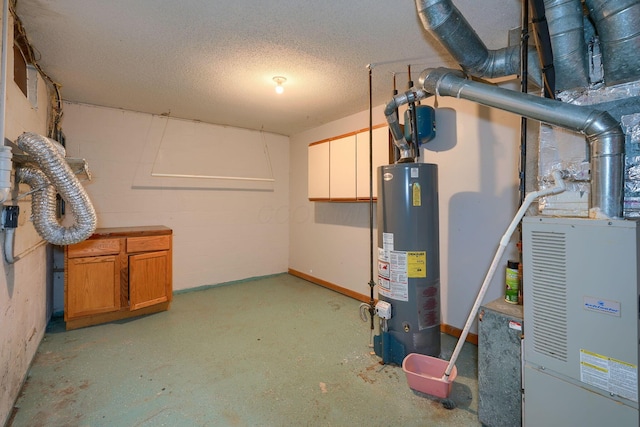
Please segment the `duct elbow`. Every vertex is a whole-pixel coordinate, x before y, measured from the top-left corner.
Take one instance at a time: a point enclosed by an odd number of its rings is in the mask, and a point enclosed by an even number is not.
[[[494,50],[489,50],[486,61],[481,65],[475,69],[469,70],[469,74],[479,77],[494,78],[517,74],[519,73],[520,65],[520,50],[519,46],[511,46],[505,48]]]
[[[446,95],[451,96],[450,94],[459,92],[458,91],[461,86],[459,83],[466,81],[465,75],[462,71],[449,69],[440,67],[442,68],[429,68],[424,70],[420,75],[418,81],[423,90],[430,94],[437,95],[441,95],[441,89],[446,89]]]

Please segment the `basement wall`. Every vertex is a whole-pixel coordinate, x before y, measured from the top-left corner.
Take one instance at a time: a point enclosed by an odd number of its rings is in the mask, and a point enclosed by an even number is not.
[[[438,97],[437,137],[427,145],[420,158],[421,162],[434,163],[439,166],[439,191],[442,323],[458,329],[462,329],[504,232],[518,209],[518,173],[520,128],[520,116],[454,98]],[[369,235],[369,203],[309,202],[307,198],[307,148],[310,143],[368,127],[370,114],[366,111],[291,137],[291,181],[290,194],[291,206],[289,268],[295,271],[362,296],[368,301],[370,272]],[[504,295],[504,269],[500,268],[496,274],[485,297],[486,302]],[[374,109],[374,125],[385,122],[382,105]],[[517,255],[514,240],[500,265],[506,266],[507,259]],[[377,249],[377,226],[374,235],[374,254]],[[377,264],[374,256],[374,278],[377,273]],[[433,98],[422,104],[433,105]],[[374,206],[374,227],[376,222]]]
[[[67,139],[68,155],[87,159],[93,177],[92,181],[84,183],[98,215],[98,227],[117,227],[151,225],[164,225],[173,229],[173,290],[183,290],[280,273],[287,272],[288,237],[289,138],[279,135],[186,121],[180,123],[192,124],[205,133],[211,132],[211,159],[219,161],[221,149],[215,150],[216,144],[243,146],[243,137],[267,146],[274,180],[269,189],[256,190],[222,188],[232,184],[185,178],[180,181],[180,187],[175,187],[175,181],[169,185],[148,187],[140,179],[141,175],[149,175],[147,160],[156,158],[154,151],[149,158],[149,148],[158,142],[166,143],[168,137],[158,125],[158,119],[166,122],[167,118],[148,114],[83,104],[65,103],[63,126]],[[228,164],[237,164],[241,175],[243,166],[243,153],[238,149],[236,156],[226,159]],[[189,153],[189,134],[176,141]],[[215,136],[221,131],[227,136],[222,141]],[[56,295],[62,291],[56,285]]]
[[[18,202],[20,211],[18,227],[15,232],[14,255],[21,258],[9,266],[3,259],[0,263],[0,426],[9,419],[15,401],[26,378],[29,367],[44,333],[51,311],[50,305],[51,281],[47,271],[47,261],[50,257],[50,247],[37,234],[30,221],[31,211],[30,207],[31,197],[25,197]],[[13,50],[9,49],[7,76],[5,138],[15,141],[19,135],[26,131],[46,134],[47,112],[49,99],[44,81],[38,77],[37,88],[37,107],[33,107],[13,80]],[[0,246],[4,246],[5,233],[0,233]],[[21,186],[21,193],[28,191],[29,187]],[[9,23],[9,28],[13,27],[12,19]],[[14,31],[9,31],[12,39]],[[9,200],[4,204],[12,204]]]

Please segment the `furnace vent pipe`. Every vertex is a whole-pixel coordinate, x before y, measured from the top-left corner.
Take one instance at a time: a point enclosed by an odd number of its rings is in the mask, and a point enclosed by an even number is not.
[[[638,24],[640,20],[640,0],[586,0],[585,3],[597,30],[601,46],[605,81],[608,86],[637,80],[640,76],[640,34],[640,28]]]
[[[453,57],[468,74],[478,77],[493,78],[520,74],[520,46],[516,45],[494,50],[489,50],[461,13],[450,0],[416,0],[416,9],[425,29],[444,46]],[[528,54],[528,62],[531,66],[530,76],[536,85],[542,87],[539,63],[536,52],[532,51]]]
[[[27,183],[34,191],[32,195],[32,206],[34,227],[41,237],[51,243],[58,245],[68,245],[80,242],[91,236],[95,230],[97,222],[96,213],[87,194],[64,158],[64,148],[59,144],[43,136],[32,133],[23,133],[17,140],[17,145],[31,157],[38,165],[40,169],[32,168],[18,168],[17,173],[17,181]],[[60,195],[70,209],[76,222],[67,228],[59,224],[56,215],[56,192]]]
[[[591,195],[589,216],[593,218],[621,218],[623,210],[624,136],[619,123],[609,113],[596,110],[586,106],[579,106],[472,81],[465,78],[462,72],[443,68],[423,70],[419,78],[419,85],[428,93],[465,99],[585,134],[590,146]]]

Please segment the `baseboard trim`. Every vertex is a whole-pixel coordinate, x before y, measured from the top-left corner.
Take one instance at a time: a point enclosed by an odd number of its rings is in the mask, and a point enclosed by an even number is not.
[[[292,275],[321,286],[327,288],[365,303],[370,303],[370,297],[321,279],[315,277],[299,271],[289,268],[288,273]],[[440,331],[454,337],[459,338],[462,334],[462,329],[457,328],[446,324],[441,324]],[[477,334],[468,333],[466,341],[477,346],[478,343],[478,338]]]

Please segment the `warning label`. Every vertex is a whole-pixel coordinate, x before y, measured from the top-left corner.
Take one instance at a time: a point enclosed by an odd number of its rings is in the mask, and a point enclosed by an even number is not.
[[[627,399],[638,402],[638,380],[637,365],[631,364],[585,350],[581,348],[580,353],[580,367],[581,381]]]

